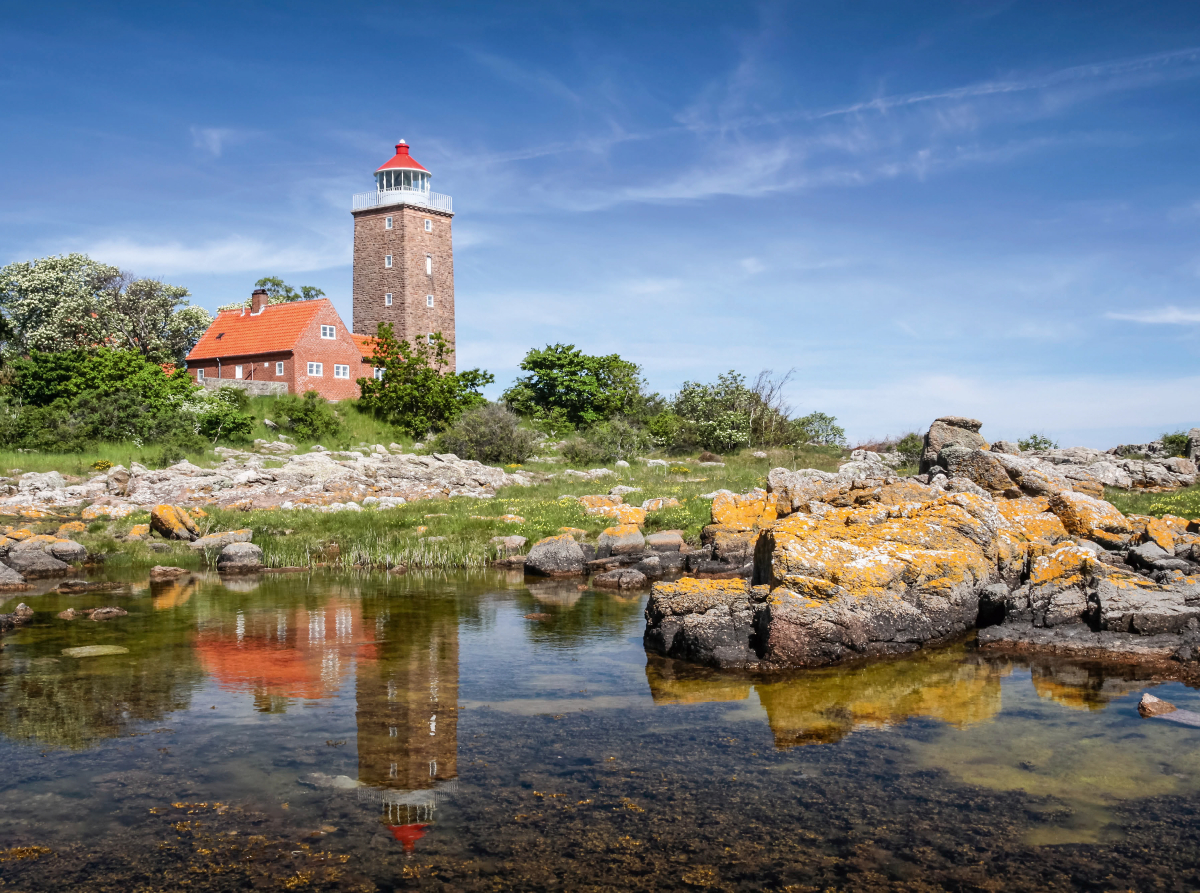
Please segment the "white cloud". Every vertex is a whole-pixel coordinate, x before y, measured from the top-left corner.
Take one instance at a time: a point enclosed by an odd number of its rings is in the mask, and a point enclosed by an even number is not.
[[[1200,323],[1200,310],[1190,310],[1169,305],[1165,307],[1132,313],[1122,313],[1110,312],[1105,314],[1106,318],[1148,324],[1186,325]]]
[[[754,275],[762,272],[766,269],[766,265],[762,261],[755,257],[749,257],[741,260],[740,265],[745,272],[750,275]]]
[[[281,246],[268,244],[256,238],[235,237],[195,244],[176,242],[143,243],[127,239],[113,239],[96,242],[82,249],[90,256],[146,275],[155,274],[205,273],[216,274],[259,271],[263,270],[297,272],[325,269],[351,263],[351,246],[348,240],[318,244]]]
[[[215,158],[220,157],[226,145],[240,141],[246,137],[244,132],[229,128],[216,128],[191,126],[191,133],[194,146],[205,151]]]

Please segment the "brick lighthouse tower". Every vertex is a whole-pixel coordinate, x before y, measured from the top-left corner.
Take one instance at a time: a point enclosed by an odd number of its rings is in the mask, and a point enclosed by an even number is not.
[[[430,191],[431,173],[412,157],[403,139],[395,146],[396,154],[375,172],[376,189],[353,196],[354,240],[352,295],[354,333],[375,336],[380,322],[390,322],[397,337],[413,342],[439,331],[452,349],[455,344],[454,280],[451,227],[453,215],[451,197]],[[453,353],[449,358],[451,372],[456,367]]]

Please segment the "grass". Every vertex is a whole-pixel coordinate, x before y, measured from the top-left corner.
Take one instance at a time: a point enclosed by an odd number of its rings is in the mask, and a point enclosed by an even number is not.
[[[1138,514],[1160,517],[1166,513],[1190,519],[1200,518],[1200,484],[1173,491],[1158,493],[1149,493],[1106,488],[1105,498],[1125,514]]]

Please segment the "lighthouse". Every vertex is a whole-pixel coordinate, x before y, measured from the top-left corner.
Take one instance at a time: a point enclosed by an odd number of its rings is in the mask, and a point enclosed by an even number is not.
[[[411,155],[409,146],[402,138],[395,146],[395,155],[375,171],[375,189],[352,196],[354,231],[352,297],[353,301],[353,331],[360,335],[375,335],[381,322],[391,323],[396,336],[412,343],[440,332],[452,349],[455,344],[454,281],[451,226],[453,217],[452,197],[431,191],[432,174]],[[451,371],[455,370],[455,358],[452,353],[447,362]]]

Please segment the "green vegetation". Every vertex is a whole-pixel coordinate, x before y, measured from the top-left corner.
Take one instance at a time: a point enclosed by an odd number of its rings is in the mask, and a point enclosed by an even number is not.
[[[1200,518],[1200,484],[1169,492],[1153,493],[1106,488],[1105,498],[1124,513],[1147,515],[1159,517],[1170,514],[1190,519]]]
[[[1169,457],[1184,457],[1188,446],[1188,434],[1184,431],[1178,431],[1173,433],[1164,433],[1160,438]]]
[[[315,391],[307,391],[303,397],[291,394],[275,398],[273,409],[276,422],[284,427],[296,438],[304,441],[315,442],[322,439],[338,438],[342,433],[342,426],[339,417],[327,402]]]
[[[518,378],[502,397],[513,410],[540,423],[548,433],[562,433],[565,426],[584,427],[619,416],[635,416],[642,412],[645,401],[640,367],[615,355],[591,356],[572,346],[561,343],[529,351],[519,367],[529,375]]]
[[[296,301],[317,299],[326,295],[322,289],[312,286],[303,286],[297,291],[278,277],[264,277],[255,282],[254,289],[266,289],[268,297],[267,305],[272,305]],[[252,299],[247,299],[223,305],[218,308],[219,311],[232,310],[238,310],[249,307]]]
[[[455,421],[464,411],[485,402],[480,390],[495,380],[491,374],[478,369],[456,373],[445,371],[452,350],[440,333],[435,333],[426,340],[418,339],[415,344],[397,338],[390,323],[380,323],[375,342],[373,365],[383,370],[381,379],[358,379],[362,395],[359,405],[413,437],[439,432]]]
[[[1033,433],[1026,437],[1018,439],[1018,448],[1023,451],[1032,450],[1044,450],[1057,449],[1059,444],[1043,434]]]
[[[437,438],[436,447],[437,451],[489,464],[521,464],[535,453],[538,438],[534,431],[521,427],[521,418],[499,404],[486,404],[467,411],[452,425]]]
[[[653,438],[646,429],[619,418],[591,426],[581,435],[575,436],[566,441],[562,449],[563,457],[572,464],[583,467],[593,467],[619,460],[629,461],[638,456],[652,451],[654,447]]]

